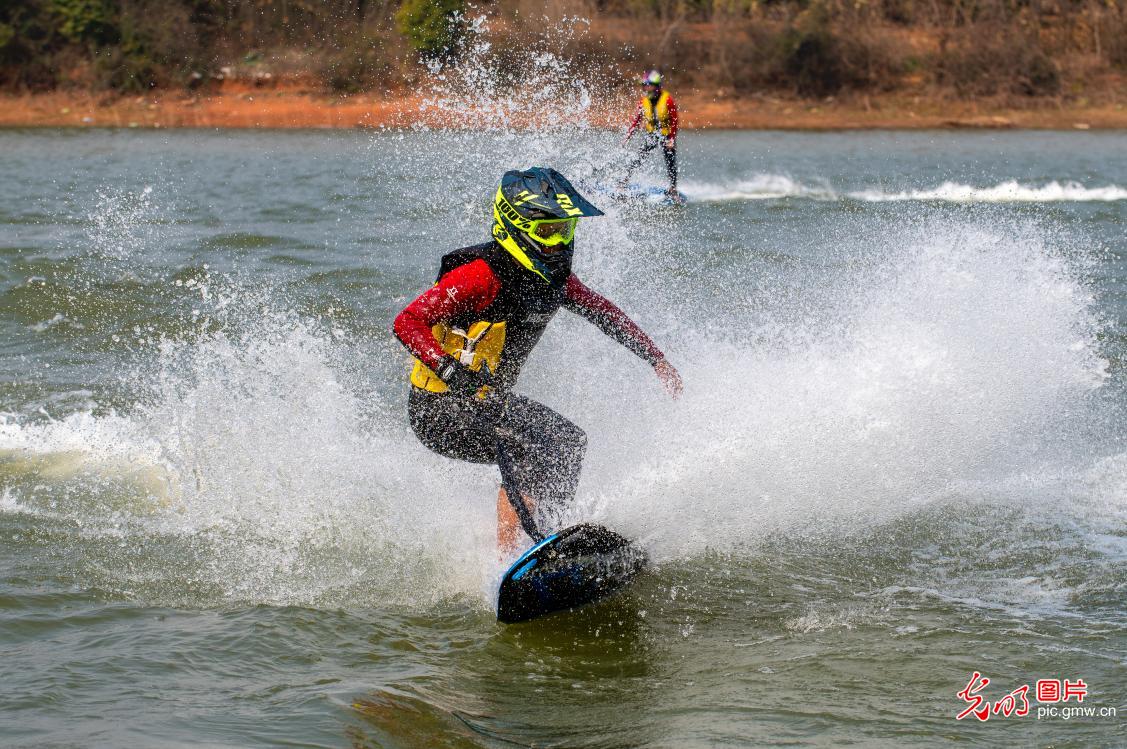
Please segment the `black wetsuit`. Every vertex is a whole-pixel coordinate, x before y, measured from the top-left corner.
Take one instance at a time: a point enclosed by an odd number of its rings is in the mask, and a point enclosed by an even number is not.
[[[642,163],[646,155],[661,145],[671,191],[677,191],[677,171],[676,148],[665,148],[666,138],[657,133],[646,133],[641,147],[637,155],[627,166],[625,180],[628,181],[630,176]]]
[[[445,354],[431,330],[439,322],[467,331],[475,321],[505,322],[505,336],[499,367],[493,372],[495,388],[485,401],[473,394],[431,391],[413,385],[409,400],[410,424],[422,443],[441,455],[477,463],[498,463],[506,492],[530,537],[537,537],[536,528],[519,498],[523,494],[535,499],[540,525],[550,526],[570,504],[577,489],[587,438],[582,429],[548,407],[512,392],[524,363],[550,320],[562,306],[579,314],[652,364],[663,357],[651,340],[615,305],[583,285],[567,266],[555,270],[549,282],[521,267],[499,244],[492,242],[447,254],[437,284],[405,308],[395,320],[395,334],[432,374]]]

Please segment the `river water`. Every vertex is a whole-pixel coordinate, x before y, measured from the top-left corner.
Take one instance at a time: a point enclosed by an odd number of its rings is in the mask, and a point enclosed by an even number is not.
[[[680,140],[684,209],[616,203],[599,192],[628,156],[608,132],[563,126],[538,130],[312,132],[0,131],[0,743],[6,746],[645,747],[856,745],[1122,746],[1127,705],[1127,135],[1120,133],[685,133]],[[501,566],[494,545],[495,470],[432,456],[414,438],[405,419],[407,355],[389,333],[392,316],[432,281],[441,253],[488,237],[490,200],[503,170],[549,164],[587,185],[608,216],[581,222],[575,271],[646,327],[686,379],[683,399],[670,401],[647,365],[566,311],[555,319],[519,386],[586,428],[590,446],[572,520],[596,520],[639,540],[655,563],[631,590],[606,604],[514,627],[497,625],[492,601]],[[992,704],[1026,685],[1030,714],[956,718],[974,699],[959,697],[977,671],[991,681],[977,693]],[[1038,680],[1084,681],[1085,701],[1037,701]],[[1095,715],[1062,717],[1060,707],[1095,707]],[[639,178],[659,185],[656,159]]]

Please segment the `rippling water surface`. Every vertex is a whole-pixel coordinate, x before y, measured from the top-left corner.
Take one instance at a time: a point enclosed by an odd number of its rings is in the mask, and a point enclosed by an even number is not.
[[[687,206],[679,211],[612,202],[601,192],[624,157],[609,132],[562,127],[444,133],[0,131],[0,683],[5,746],[742,746],[1122,745],[1127,695],[1127,392],[1127,136],[1120,133],[684,133],[680,149]],[[572,519],[593,519],[639,539],[656,563],[630,592],[603,605],[510,628],[496,624],[491,598],[501,567],[493,543],[494,470],[440,459],[417,444],[405,420],[407,356],[388,331],[393,314],[431,282],[442,252],[487,238],[489,202],[502,170],[547,163],[579,180],[609,215],[582,223],[575,269],[647,328],[686,377],[685,397],[669,402],[646,365],[581,321],[562,312],[532,358],[519,387],[585,427],[591,446]],[[970,703],[958,696],[977,671],[991,680],[979,693],[991,703],[1028,684],[1031,715],[955,720]],[[1095,716],[1038,716],[1037,679],[1083,679]]]

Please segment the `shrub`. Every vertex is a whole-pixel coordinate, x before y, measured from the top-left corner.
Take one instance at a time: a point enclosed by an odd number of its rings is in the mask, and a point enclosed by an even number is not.
[[[49,90],[58,83],[53,57],[58,47],[65,43],[54,31],[57,21],[44,2],[36,0],[22,0],[18,2],[0,3],[0,87],[9,89],[38,90]]]
[[[800,96],[821,97],[834,94],[845,88],[864,89],[880,84],[892,86],[898,71],[886,44],[879,35],[861,31],[845,34],[837,33],[825,1],[814,0],[778,38],[775,47],[776,59],[776,81],[789,81]]]
[[[835,93],[843,87],[845,76],[835,38],[832,32],[828,10],[823,2],[815,2],[798,16],[794,24],[781,35],[779,42],[783,71],[788,78],[792,80],[798,93],[805,96],[823,96]]]
[[[53,0],[52,10],[60,19],[58,30],[63,37],[74,43],[90,43],[96,46],[102,46],[115,43],[119,39],[114,10],[103,0]]]
[[[94,69],[97,76],[97,82],[101,87],[121,92],[135,93],[144,92],[159,85],[159,71],[154,61],[141,50],[127,50],[117,46],[105,48],[96,53]]]
[[[1105,44],[1108,61],[1112,66],[1121,70],[1127,70],[1127,14],[1120,16],[1109,15],[1101,25],[1102,37],[1106,40]]]
[[[150,77],[145,86],[158,85],[186,84],[192,71],[199,66],[199,58],[205,55],[197,30],[190,21],[190,16],[184,4],[178,0],[120,0],[122,10],[120,23],[122,38],[120,45],[134,76]]]
[[[465,26],[463,18],[464,0],[404,0],[395,16],[398,29],[409,41],[416,50],[429,57],[436,57],[449,54],[464,32]]]
[[[1043,96],[1059,94],[1061,87],[1060,76],[1056,66],[1042,48],[1035,35],[1015,33],[1011,27],[998,24],[974,24],[966,28],[954,42],[942,45],[937,62],[937,81],[953,86],[959,95],[984,96],[1009,93],[1024,96]]]
[[[377,39],[365,37],[324,57],[317,75],[329,89],[338,93],[354,93],[371,88],[375,85],[389,79],[395,71],[394,61],[385,54]]]

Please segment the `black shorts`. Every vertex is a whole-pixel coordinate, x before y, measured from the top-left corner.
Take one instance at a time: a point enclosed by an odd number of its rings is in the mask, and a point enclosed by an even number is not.
[[[412,387],[408,407],[411,426],[422,443],[433,451],[447,457],[483,464],[496,463],[501,471],[503,485],[512,497],[524,495],[534,499],[540,526],[555,525],[558,517],[571,503],[576,493],[586,446],[586,436],[584,431],[556,412],[537,402],[519,395],[508,395],[503,407],[480,403],[476,400],[446,393],[436,394]]]

